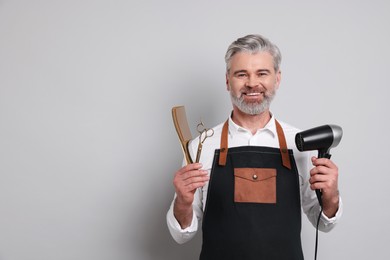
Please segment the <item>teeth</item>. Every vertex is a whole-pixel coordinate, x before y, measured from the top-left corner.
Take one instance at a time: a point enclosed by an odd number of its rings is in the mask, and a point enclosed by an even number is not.
[[[245,95],[252,96],[260,95],[260,93],[248,93]]]

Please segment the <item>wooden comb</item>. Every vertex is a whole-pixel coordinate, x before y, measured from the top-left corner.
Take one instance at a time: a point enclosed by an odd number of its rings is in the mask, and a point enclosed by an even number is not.
[[[190,155],[189,149],[188,145],[192,138],[191,132],[189,128],[188,122],[184,106],[177,106],[172,108],[172,115],[175,128],[181,144],[182,150],[184,154],[186,161],[187,165],[188,164],[194,163]]]

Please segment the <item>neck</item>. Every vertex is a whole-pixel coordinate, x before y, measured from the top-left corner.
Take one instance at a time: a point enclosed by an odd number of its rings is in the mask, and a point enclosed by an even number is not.
[[[252,135],[256,133],[258,129],[264,128],[265,125],[270,121],[271,117],[269,110],[268,110],[256,115],[251,115],[244,113],[234,106],[232,118],[233,122],[242,127],[251,131]]]

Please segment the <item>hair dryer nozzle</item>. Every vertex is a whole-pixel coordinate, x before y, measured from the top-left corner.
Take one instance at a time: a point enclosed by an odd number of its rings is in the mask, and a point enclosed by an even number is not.
[[[342,127],[335,125],[324,125],[322,126],[316,127],[296,134],[295,140],[298,150],[301,151],[317,150],[322,151],[329,151],[330,148],[335,147],[340,143],[342,135]]]

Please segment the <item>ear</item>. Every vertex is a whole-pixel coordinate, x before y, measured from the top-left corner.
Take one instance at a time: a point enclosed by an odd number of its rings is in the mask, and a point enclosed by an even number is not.
[[[226,83],[227,92],[228,91],[230,91],[229,81],[228,74],[227,72],[225,75]]]
[[[281,70],[278,70],[277,74],[276,72],[276,77],[275,88],[278,89],[281,81]]]

